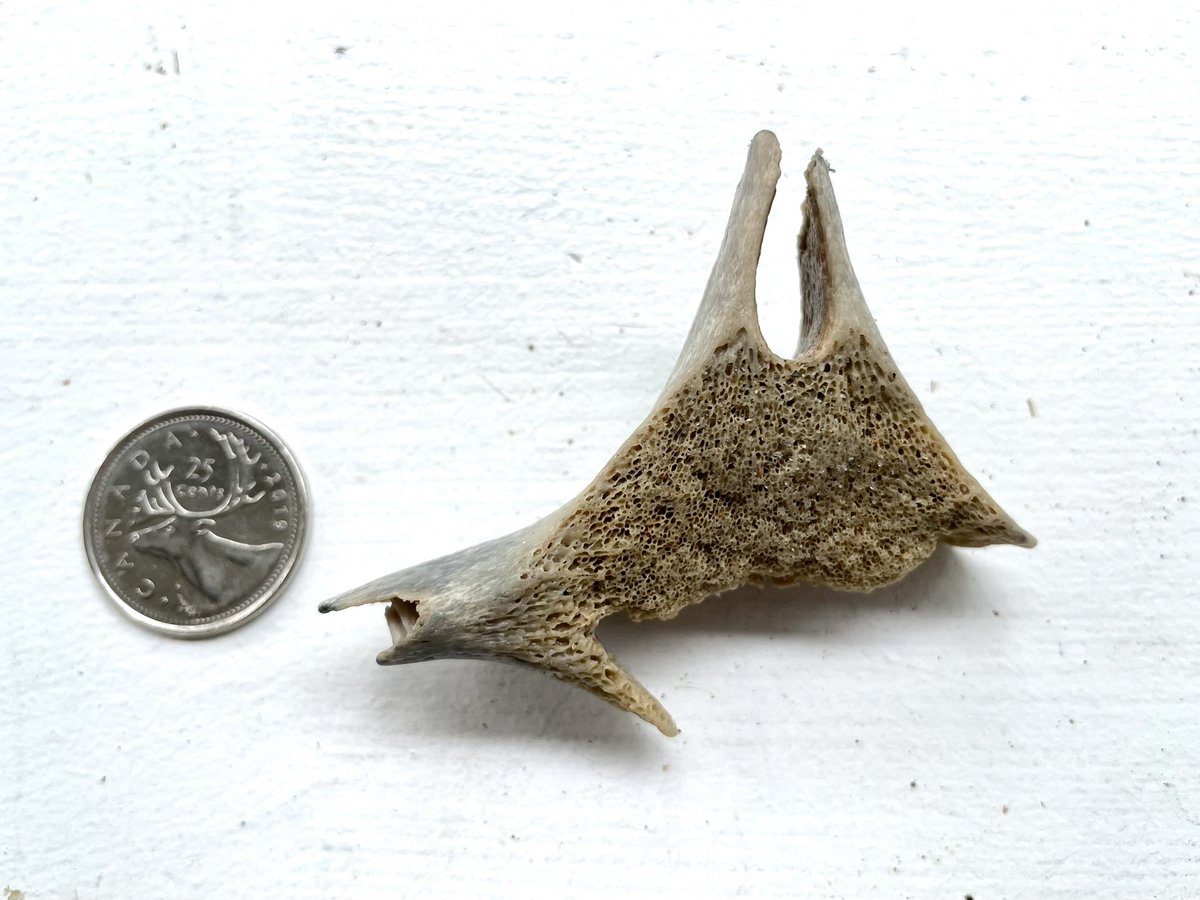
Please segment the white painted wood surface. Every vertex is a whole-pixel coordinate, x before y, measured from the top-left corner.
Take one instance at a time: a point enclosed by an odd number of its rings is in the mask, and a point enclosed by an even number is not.
[[[990,10],[803,8],[794,3],[496,7],[457,4],[293,6],[75,2],[0,6],[0,399],[7,439],[1,446],[0,884],[29,898],[731,895],[774,897],[1181,898],[1200,894],[1200,611],[1197,607],[1200,232],[1196,14],[1151,2],[1107,12],[1000,6]],[[318,617],[316,602],[365,579],[530,522],[578,491],[649,408],[678,352],[711,264],[749,137],[764,126],[780,134],[785,170],[759,275],[764,331],[777,349],[790,351],[799,314],[793,255],[806,158],[819,145],[831,160],[857,274],[894,356],[962,460],[1042,545],[942,553],[901,584],[866,597],[805,589],[740,592],[661,625],[607,624],[604,639],[665,703],[684,730],[675,741],[581,693],[531,673],[463,661],[377,669],[387,632],[377,609]],[[194,401],[241,407],[285,435],[305,465],[315,506],[310,552],[289,594],[250,627],[206,643],[176,643],[126,624],[93,585],[78,537],[83,494],[110,444],[145,415]]]

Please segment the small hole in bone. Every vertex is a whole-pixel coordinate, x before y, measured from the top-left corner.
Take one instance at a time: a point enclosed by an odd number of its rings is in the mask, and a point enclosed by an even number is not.
[[[417,603],[399,598],[394,598],[385,609],[385,618],[394,644],[402,641],[416,624],[418,616]]]

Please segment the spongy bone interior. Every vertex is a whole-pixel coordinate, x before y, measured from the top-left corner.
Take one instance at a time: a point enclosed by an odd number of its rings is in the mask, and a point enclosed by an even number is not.
[[[573,605],[617,605],[635,618],[668,618],[703,597],[747,582],[796,581],[866,591],[897,579],[929,555],[939,539],[969,538],[988,543],[1008,539],[1003,517],[948,450],[894,370],[881,366],[865,335],[854,334],[817,361],[779,359],[743,332],[729,345],[716,349],[708,366],[687,382],[650,417],[579,499],[551,540],[536,553],[533,563],[545,600],[570,597]]]

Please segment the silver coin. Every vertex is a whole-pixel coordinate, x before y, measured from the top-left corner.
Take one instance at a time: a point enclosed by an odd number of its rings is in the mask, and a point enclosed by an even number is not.
[[[215,407],[194,407],[167,411],[139,425],[112,449],[93,480],[86,502],[83,535],[88,560],[102,585],[123,613],[146,627],[179,638],[209,637],[238,627],[262,612],[281,593],[298,562],[307,532],[308,500],[301,472],[288,449],[276,435],[250,417]]]

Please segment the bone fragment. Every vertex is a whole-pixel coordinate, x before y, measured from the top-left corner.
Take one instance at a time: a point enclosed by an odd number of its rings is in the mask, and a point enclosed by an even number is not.
[[[865,302],[848,255],[827,163],[818,149],[806,170],[807,193],[798,245],[803,318],[796,357],[784,360],[767,347],[757,321],[754,276],[780,170],[778,140],[766,130],[754,138],[715,265],[679,359],[652,411],[581,494],[542,520],[509,535],[386,576],[321,604],[321,612],[384,602],[393,643],[377,659],[386,665],[442,658],[488,659],[523,664],[582,687],[674,736],[677,726],[658,700],[616,662],[594,635],[601,618],[621,611],[634,619],[669,619],[691,604],[747,583],[800,582],[867,592],[898,579],[925,560],[939,542],[964,546],[1003,544],[1032,547],[1036,541],[1007,515],[959,462],[896,367]]]

